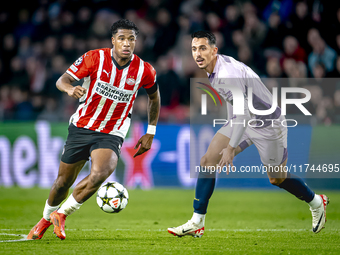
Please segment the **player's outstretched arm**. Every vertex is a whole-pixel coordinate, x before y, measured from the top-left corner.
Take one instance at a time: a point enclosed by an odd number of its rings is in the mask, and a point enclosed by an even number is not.
[[[148,122],[149,126],[156,126],[158,121],[160,109],[160,94],[158,88],[154,93],[150,94],[148,94],[149,98],[148,99]],[[136,150],[140,145],[139,149],[134,156],[135,157],[142,154],[150,149],[153,141],[154,135],[155,134],[146,133],[148,134],[143,135],[138,141],[135,147]]]
[[[86,89],[80,86],[72,86],[72,84],[75,80],[72,76],[66,73],[65,73],[57,80],[56,85],[57,87],[60,91],[65,92],[70,96],[76,99],[78,99],[82,97],[86,92]]]

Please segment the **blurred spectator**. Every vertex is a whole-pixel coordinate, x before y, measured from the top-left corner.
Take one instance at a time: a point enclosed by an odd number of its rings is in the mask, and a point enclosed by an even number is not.
[[[118,2],[88,0],[79,5],[77,1],[41,1],[27,5],[11,13],[0,9],[0,120],[32,120],[37,118],[55,121],[67,121],[78,105],[77,101],[58,91],[55,86],[56,81],[69,65],[88,50],[104,47],[112,47],[110,27],[112,23],[123,17],[127,18],[136,23],[140,30],[134,54],[155,65],[162,98],[161,121],[176,122],[188,121],[190,98],[190,77],[206,77],[206,73],[198,69],[191,55],[191,33],[198,30],[207,29],[215,33],[220,54],[225,54],[243,62],[260,75],[265,75],[270,78],[281,78],[286,77],[295,79],[272,79],[267,85],[270,90],[275,86],[302,86],[312,90],[312,101],[306,104],[318,117],[320,122],[329,123],[340,120],[334,116],[340,113],[339,93],[340,83],[335,79],[329,83],[328,77],[340,77],[340,9],[337,1],[273,0],[268,1],[196,0],[177,1],[163,0],[153,0]],[[136,108],[145,109],[145,93],[141,91],[138,104],[134,109],[134,118],[146,120],[145,111]],[[307,83],[305,77],[314,77],[318,79]],[[290,109],[294,113],[298,113],[298,109]]]
[[[45,120],[51,122],[56,122],[61,121],[60,114],[55,114],[58,113],[58,104],[56,99],[52,97],[48,97],[46,100],[44,110],[38,115],[37,119],[41,120]]]
[[[245,37],[249,44],[252,49],[257,49],[263,42],[265,38],[267,32],[267,28],[263,22],[259,20],[255,13],[250,12],[250,13],[245,16],[245,22],[243,30]]]
[[[282,21],[285,22],[289,17],[293,9],[294,4],[293,1],[294,0],[271,0],[267,6],[266,7],[263,13],[263,16],[265,20],[268,20],[273,12],[277,13]]]
[[[4,85],[0,87],[0,118],[3,120],[9,120],[13,119],[13,114],[14,102],[12,99],[11,94],[11,90],[10,86],[6,85]]]
[[[31,21],[30,20],[30,15],[28,11],[29,10],[24,9],[22,10],[20,10],[18,14],[18,20],[19,24],[16,27],[14,34],[17,40],[24,36],[30,37],[32,36],[34,31],[34,27]]]
[[[156,55],[156,57],[160,56],[162,54],[166,54],[171,47],[175,44],[177,33],[178,28],[176,23],[172,20],[171,14],[165,9],[161,8],[157,13],[156,22],[157,20],[158,27],[155,34],[155,43],[153,49]]]
[[[14,103],[13,112],[13,117],[15,120],[26,121],[34,120],[34,114],[33,107],[29,100],[29,95],[28,91],[24,89],[17,86],[11,88],[11,99],[12,97]]]
[[[157,76],[157,80],[160,85],[161,104],[164,105],[172,107],[179,105],[181,87],[181,83],[179,78],[177,74],[172,70],[171,65],[171,60],[169,56],[167,55],[168,56],[163,56],[159,57],[157,62],[156,63]]]
[[[24,68],[24,64],[20,57],[17,56],[13,58],[12,57],[10,65],[11,69],[11,74],[12,77],[9,83],[15,85],[25,90],[29,90],[29,78],[26,69]]]
[[[288,36],[284,38],[283,44],[284,52],[282,61],[282,63],[284,59],[289,58],[293,59],[298,62],[300,61],[306,63],[307,61],[307,57],[304,49],[300,47],[300,46],[296,38],[292,36]]]
[[[268,77],[273,78],[278,78],[282,77],[283,74],[282,71],[279,59],[277,58],[269,58],[266,64],[266,70]]]
[[[302,48],[304,48],[308,53],[312,50],[311,46],[308,44],[307,39],[307,34],[309,30],[317,25],[312,19],[310,14],[308,11],[308,7],[306,1],[298,1],[296,4],[295,8],[295,12],[287,23],[287,26],[291,34],[298,39],[299,43],[300,43]]]
[[[308,63],[310,70],[313,70],[317,62],[319,62],[323,63],[327,72],[331,72],[334,70],[334,66],[336,57],[336,52],[326,44],[324,40],[320,37],[319,37],[310,45],[312,45],[313,51],[308,57]]]
[[[280,17],[277,12],[273,12],[269,17],[268,22],[268,31],[266,35],[266,37],[263,43],[262,47],[267,48],[273,48],[277,50],[283,49],[282,48],[282,43],[284,36],[286,33],[286,29],[284,25],[283,25]]]

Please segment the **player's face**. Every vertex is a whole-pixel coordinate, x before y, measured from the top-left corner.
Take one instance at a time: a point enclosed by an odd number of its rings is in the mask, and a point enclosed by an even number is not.
[[[112,37],[112,45],[113,43],[115,53],[121,58],[123,59],[130,58],[132,55],[135,47],[136,39],[136,35],[134,30],[124,29],[118,29],[117,33]]]
[[[192,43],[192,53],[193,57],[199,68],[204,69],[206,69],[208,66],[212,61],[216,55],[217,51],[217,46],[216,48],[213,44],[211,47],[207,38],[193,38]]]

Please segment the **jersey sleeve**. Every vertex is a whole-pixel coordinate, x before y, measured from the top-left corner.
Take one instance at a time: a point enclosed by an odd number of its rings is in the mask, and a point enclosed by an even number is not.
[[[148,89],[155,85],[156,81],[156,71],[149,63],[145,62],[145,78],[144,78],[142,87],[146,89]]]
[[[72,77],[78,81],[85,77],[91,76],[89,75],[91,74],[94,64],[94,60],[93,62],[94,57],[94,53],[93,51],[89,51],[81,56],[67,69],[66,73],[67,73],[72,76]]]

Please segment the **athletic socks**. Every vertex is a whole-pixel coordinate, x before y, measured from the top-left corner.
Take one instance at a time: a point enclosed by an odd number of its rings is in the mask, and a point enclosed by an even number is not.
[[[204,226],[205,222],[205,214],[199,214],[194,212],[192,217],[191,220],[193,222],[200,227]]]
[[[50,221],[50,214],[54,211],[58,209],[59,205],[55,206],[51,206],[48,204],[48,200],[46,200],[46,201],[43,213],[43,218],[48,221]]]
[[[215,184],[215,174],[213,178],[210,172],[206,173],[200,172],[198,176],[195,193],[195,198],[193,203],[194,211],[195,213],[200,214],[206,214],[209,200],[214,190]]]
[[[312,201],[308,203],[309,205],[312,209],[315,209],[321,206],[323,202],[321,197],[320,196],[320,195],[315,194],[315,195]]]
[[[66,201],[65,201],[57,212],[65,214],[67,216],[71,215],[73,213],[80,208],[82,204],[78,203],[74,198],[72,194],[71,194]]]
[[[294,195],[299,199],[304,201],[308,203],[312,202],[312,204],[313,204],[318,201],[311,202],[316,197],[314,192],[310,189],[302,179],[296,175],[288,173],[286,178],[279,186],[279,187],[284,189],[290,193]],[[316,200],[318,200],[317,197]]]

